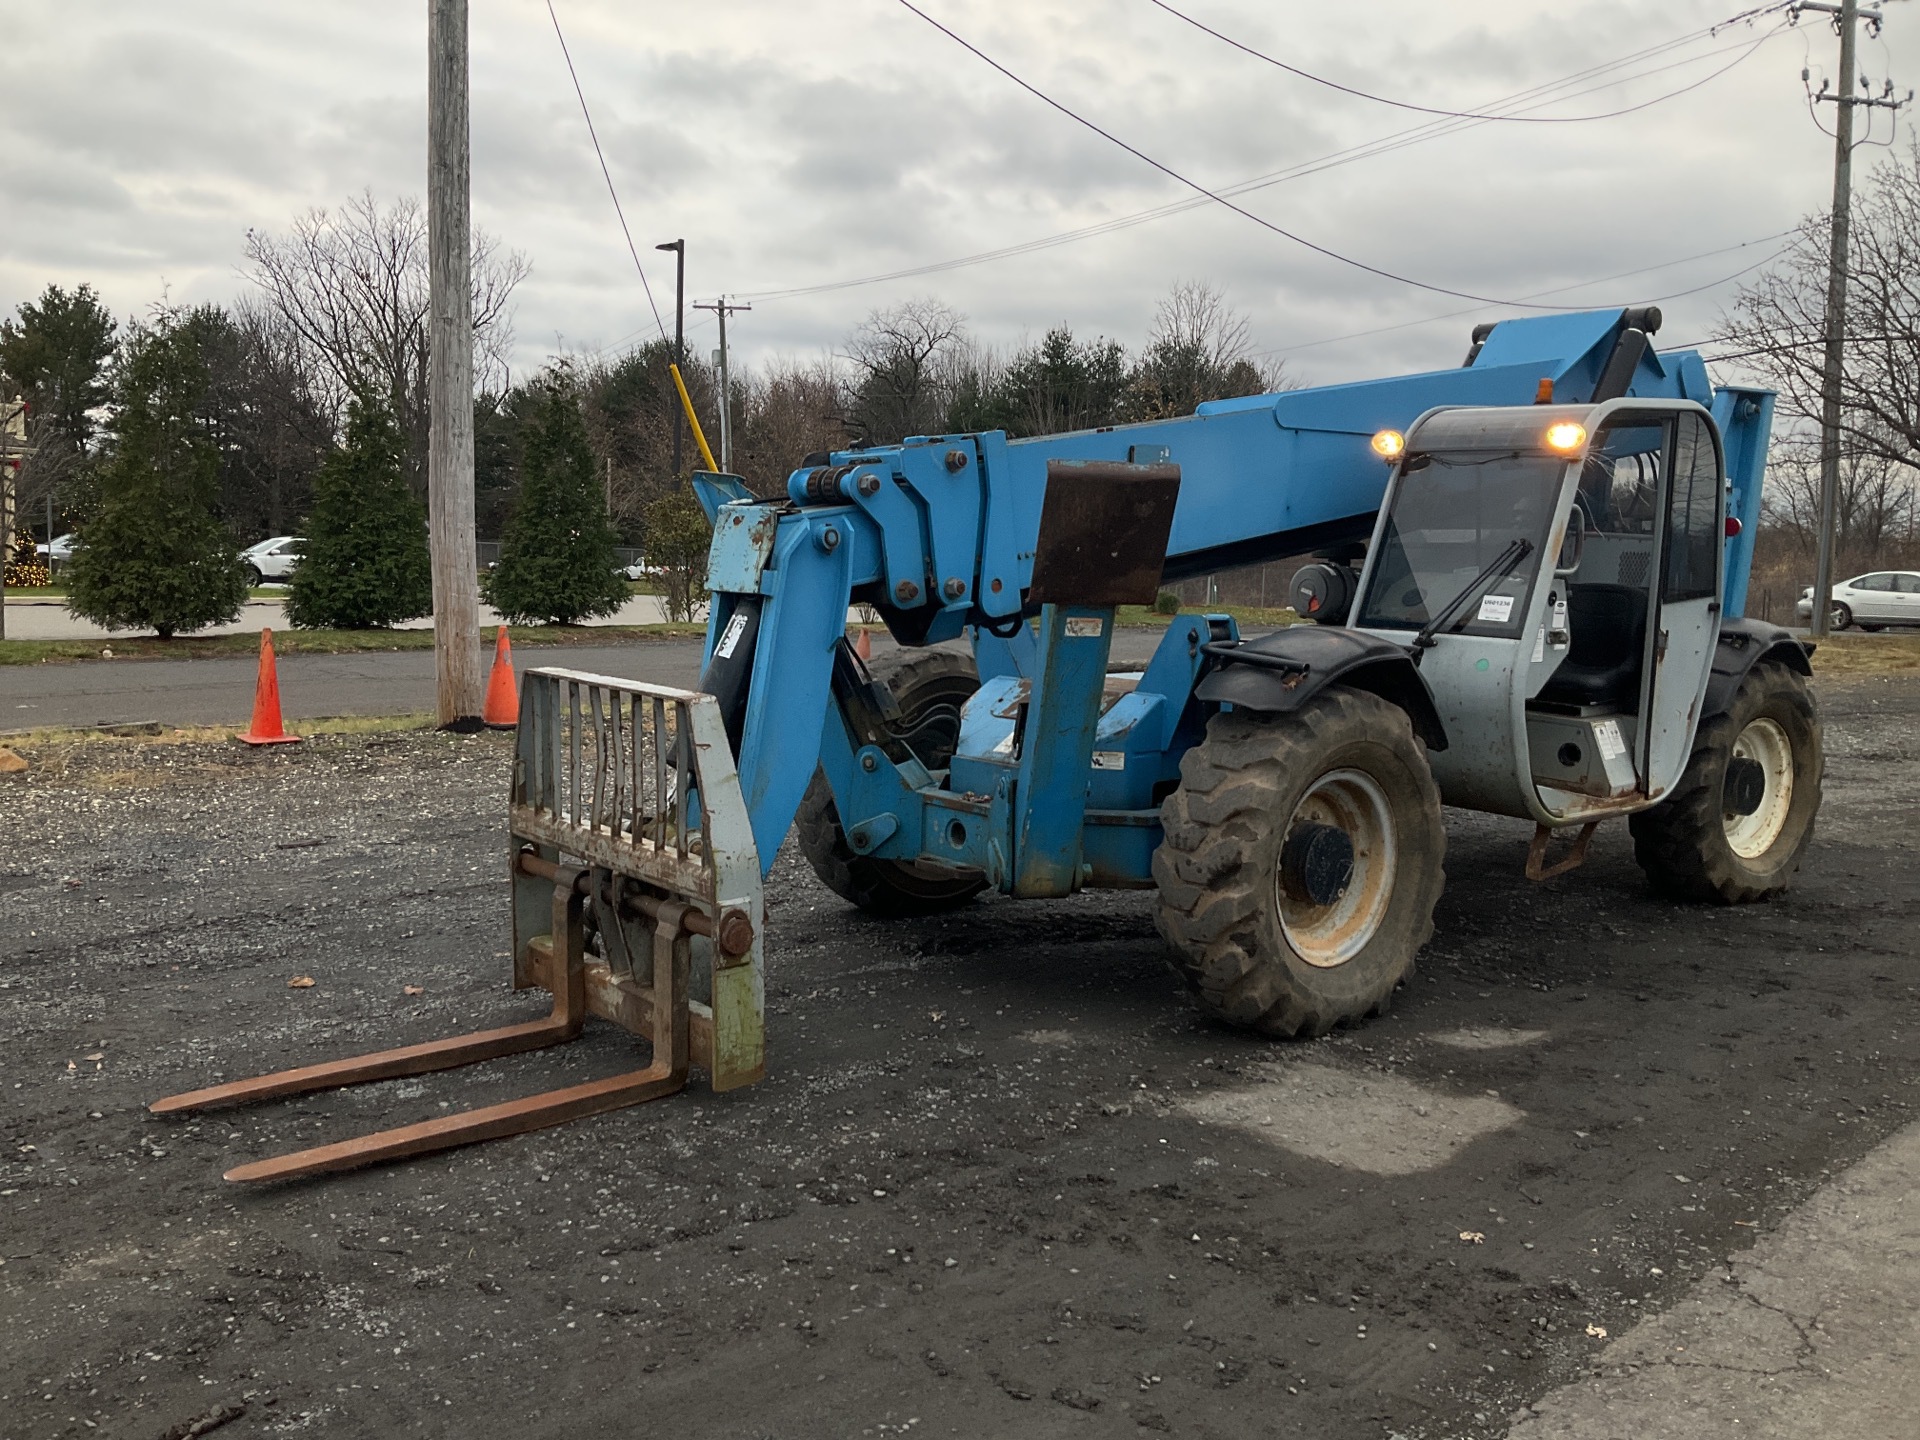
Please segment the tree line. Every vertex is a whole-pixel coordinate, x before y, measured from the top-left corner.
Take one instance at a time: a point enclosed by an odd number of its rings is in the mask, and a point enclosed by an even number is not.
[[[309,584],[290,600],[295,623],[388,624],[423,613],[428,359],[425,223],[418,204],[362,197],[244,239],[245,293],[228,305],[159,305],[122,324],[87,286],[50,285],[0,325],[0,385],[30,401],[26,453],[15,476],[16,526],[75,527],[96,558],[69,571],[71,602],[106,620],[174,632],[226,619],[246,593],[237,547],[267,535],[307,534]],[[1032,435],[1189,413],[1203,401],[1285,389],[1291,378],[1254,352],[1247,322],[1215,287],[1189,281],[1168,292],[1138,346],[1061,326],[1003,350],[980,344],[954,309],[929,297],[874,311],[826,352],[732,370],[729,396],[736,470],[758,494],[777,494],[805,455],[913,436],[997,429]],[[473,252],[477,532],[502,544],[493,603],[514,616],[562,621],[607,612],[626,594],[611,578],[615,545],[636,546],[665,567],[669,609],[689,615],[698,602],[706,531],[682,481],[696,459],[690,443],[674,467],[675,394],[663,340],[612,353],[562,354],[527,378],[512,374],[512,297],[529,270],[527,259],[480,234]],[[1873,171],[1856,198],[1839,526],[1840,571],[1920,559],[1920,291],[1920,145]],[[1781,253],[1738,291],[1714,332],[1713,354],[1782,396],[1769,478],[1760,564],[1791,571],[1812,553],[1827,217],[1805,218]],[[703,428],[718,432],[718,375],[691,357],[682,370]]]
[[[308,546],[286,597],[291,624],[358,628],[394,624],[428,612],[431,602],[426,546],[428,306],[424,223],[417,204],[360,197],[336,211],[303,215],[286,233],[245,236],[247,292],[230,305],[158,303],[123,325],[88,286],[51,285],[0,325],[0,382],[29,401],[28,451],[15,485],[20,538],[50,513],[53,533],[72,527],[82,543],[63,573],[71,609],[109,626],[180,634],[235,618],[248,592],[241,546],[271,535],[303,534]],[[525,380],[511,375],[511,300],[528,262],[481,235],[474,252],[476,516],[479,535],[499,541],[499,563],[481,577],[487,600],[515,620],[566,623],[613,612],[629,594],[614,565],[617,545],[641,548],[660,569],[669,614],[689,618],[702,600],[707,527],[683,480],[698,460],[690,442],[673,463],[677,397],[661,340],[614,355],[560,355]],[[1003,353],[976,343],[958,312],[928,298],[873,312],[827,355],[733,369],[729,387],[736,470],[758,494],[777,494],[806,454],[929,433],[996,428],[1029,435],[1183,412],[1206,399],[1256,393],[1288,383],[1252,358],[1247,323],[1209,286],[1183,283],[1167,295],[1137,356],[1107,337],[1084,341],[1063,326]],[[709,436],[718,431],[718,375],[691,358],[682,368],[696,414]]]

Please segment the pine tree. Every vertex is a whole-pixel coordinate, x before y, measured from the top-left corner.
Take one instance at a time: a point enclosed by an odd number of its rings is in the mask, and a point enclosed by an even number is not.
[[[79,546],[69,567],[69,610],[110,629],[153,629],[163,639],[238,618],[247,593],[247,577],[233,536],[215,514],[220,459],[195,415],[208,385],[207,369],[193,333],[175,312],[161,312],[152,325],[134,330],[116,376],[106,458],[96,473],[94,492],[78,530]]]
[[[405,441],[388,408],[377,399],[356,399],[350,403],[345,445],[329,454],[315,482],[315,503],[305,528],[306,548],[291,582],[287,605],[288,620],[297,627],[355,629],[385,627],[426,614],[432,609],[431,573],[424,508],[411,492],[405,476]]]
[[[489,603],[514,623],[573,624],[584,618],[613,614],[628,598],[626,583],[616,569],[617,532],[608,519],[589,444],[577,386],[570,370],[560,365],[533,382],[530,409],[521,437],[521,489],[503,539],[498,567],[487,575],[483,591]]]

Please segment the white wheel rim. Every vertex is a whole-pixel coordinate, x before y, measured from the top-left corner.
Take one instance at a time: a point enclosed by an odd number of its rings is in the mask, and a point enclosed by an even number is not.
[[[1337,770],[1319,777],[1297,803],[1285,829],[1289,836],[1302,822],[1329,825],[1344,831],[1353,846],[1353,872],[1346,887],[1332,903],[1322,906],[1288,894],[1277,873],[1274,884],[1276,910],[1286,942],[1303,961],[1319,968],[1335,968],[1354,958],[1373,937],[1384,919],[1394,889],[1397,853],[1390,808],[1383,790],[1372,776],[1358,770]]]
[[[1766,853],[1779,838],[1785,827],[1792,800],[1794,782],[1792,744],[1783,727],[1772,719],[1762,717],[1751,722],[1735,740],[1732,757],[1751,760],[1761,767],[1764,788],[1759,805],[1750,815],[1740,815],[1723,811],[1723,823],[1728,844],[1736,856],[1750,861]]]

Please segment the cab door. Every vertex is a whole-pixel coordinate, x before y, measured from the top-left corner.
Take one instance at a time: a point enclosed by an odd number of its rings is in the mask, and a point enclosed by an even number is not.
[[[1656,623],[1649,626],[1637,764],[1649,798],[1657,799],[1670,791],[1687,763],[1718,638],[1725,524],[1724,475],[1719,438],[1706,414],[1689,409],[1674,416],[1664,488],[1656,563]]]

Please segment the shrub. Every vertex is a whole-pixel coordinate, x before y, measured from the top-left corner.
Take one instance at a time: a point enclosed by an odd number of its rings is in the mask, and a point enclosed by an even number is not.
[[[706,574],[711,532],[702,509],[688,488],[678,487],[652,503],[645,512],[647,561],[661,572],[663,608],[669,621],[692,621],[703,611],[708,601]]]
[[[1160,589],[1153,602],[1152,609],[1154,613],[1168,616],[1177,615],[1181,608],[1181,602],[1177,593],[1170,589]]]

